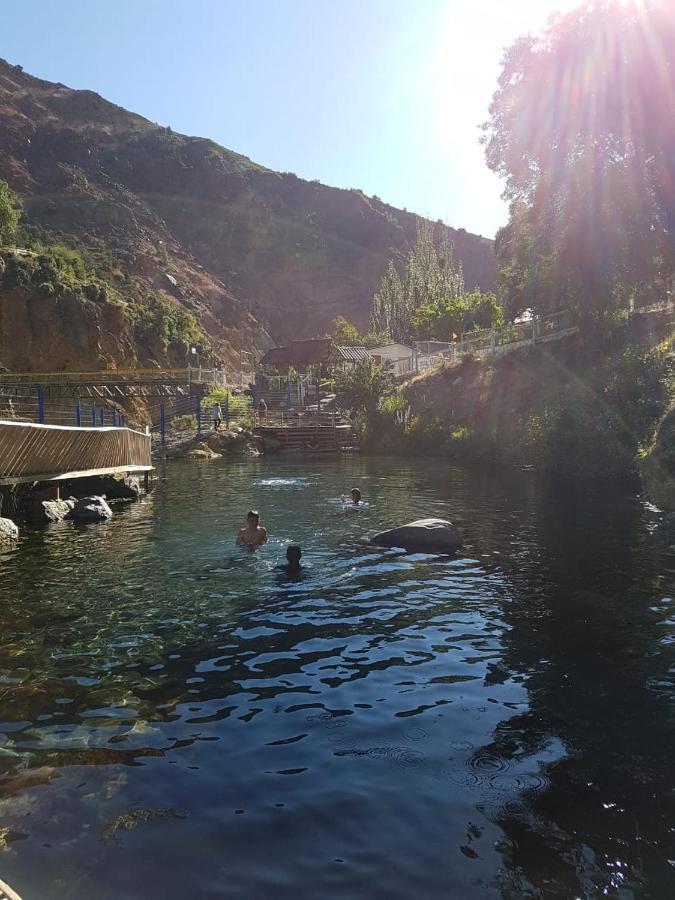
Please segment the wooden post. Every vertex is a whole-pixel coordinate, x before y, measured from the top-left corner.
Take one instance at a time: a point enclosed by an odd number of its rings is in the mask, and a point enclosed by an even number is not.
[[[38,415],[38,421],[41,425],[45,423],[45,405],[44,388],[38,388],[37,391]]]

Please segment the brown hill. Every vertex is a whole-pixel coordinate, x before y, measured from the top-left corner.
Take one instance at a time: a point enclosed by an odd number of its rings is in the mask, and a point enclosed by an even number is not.
[[[153,341],[148,328],[137,328],[150,298],[163,315],[175,306],[194,315],[217,356],[233,363],[241,349],[260,349],[291,337],[308,337],[324,333],[335,316],[342,314],[363,328],[367,323],[373,291],[391,256],[404,254],[415,235],[417,217],[355,190],[340,190],[272,171],[209,140],[176,134],[91,93],[37,79],[0,59],[0,175],[23,200],[26,232],[42,242],[56,241],[81,249],[96,278],[110,287],[103,300],[116,306],[115,316],[92,306],[83,292],[78,346],[68,348],[70,312],[52,320],[61,352],[51,359],[43,347],[38,364],[76,368],[84,353],[87,364],[181,361],[185,349],[180,340]],[[0,363],[14,369],[30,363],[32,352],[26,342],[17,358],[18,320],[52,322],[48,304],[59,303],[60,287],[44,298],[31,284],[41,276],[34,274],[5,285],[0,296]],[[467,284],[493,288],[496,276],[491,240],[449,229],[457,257],[463,261]],[[110,341],[109,320],[116,324]]]

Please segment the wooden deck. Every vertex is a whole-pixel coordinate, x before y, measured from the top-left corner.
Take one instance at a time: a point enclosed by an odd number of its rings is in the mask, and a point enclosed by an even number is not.
[[[126,428],[80,428],[6,421],[0,421],[0,486],[37,481],[48,481],[97,475],[152,471],[150,435]]]
[[[279,452],[318,453],[337,453],[355,449],[356,441],[350,425],[338,425],[334,427],[325,425],[318,426],[314,425],[301,426],[293,424],[287,425],[273,425],[257,425],[255,431],[263,440],[270,439],[278,444]]]

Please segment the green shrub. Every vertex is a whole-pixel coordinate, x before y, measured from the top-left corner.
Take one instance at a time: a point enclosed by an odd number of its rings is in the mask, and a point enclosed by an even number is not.
[[[187,312],[176,302],[154,294],[150,294],[135,302],[131,313],[137,338],[140,342],[148,344],[159,340],[165,349],[175,342],[186,344],[203,340],[204,336],[192,314]]]
[[[197,430],[197,417],[193,414],[186,414],[184,415],[174,416],[171,421],[171,427],[174,431]]]

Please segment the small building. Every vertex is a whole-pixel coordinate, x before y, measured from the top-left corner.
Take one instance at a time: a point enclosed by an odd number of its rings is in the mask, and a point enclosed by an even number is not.
[[[395,376],[400,377],[413,373],[417,371],[417,353],[413,348],[401,343],[394,343],[371,349],[370,354],[379,365],[385,362],[391,363],[393,370]]]
[[[316,369],[321,368],[326,371],[338,368],[345,369],[351,368],[363,360],[370,358],[371,354],[363,347],[350,347],[335,345],[330,338],[322,339],[293,341],[289,345],[270,349],[261,360],[261,367],[273,367],[281,371],[293,369],[297,372],[305,372],[312,368]]]

